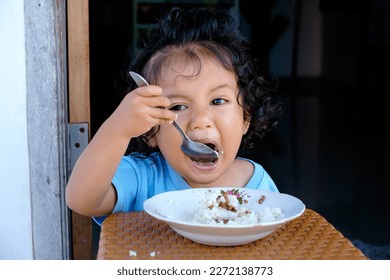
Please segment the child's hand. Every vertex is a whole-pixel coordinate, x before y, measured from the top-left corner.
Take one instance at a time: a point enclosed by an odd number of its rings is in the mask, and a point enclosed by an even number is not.
[[[170,100],[162,95],[162,88],[158,86],[150,85],[137,88],[131,92],[127,94],[121,103],[110,118],[118,130],[118,133],[123,133],[128,139],[139,136],[145,133],[155,126],[163,124],[172,123],[176,118],[176,114],[170,110],[164,109],[170,106]]]
[[[121,159],[125,152],[131,138],[136,137],[145,133],[155,126],[172,122],[176,117],[175,113],[165,108],[170,106],[170,100],[162,95],[162,88],[157,86],[152,85],[140,87],[129,93],[125,97],[118,107],[113,113],[99,129],[87,147],[79,158],[73,170],[66,189],[67,203],[71,209],[83,215],[90,216],[101,216],[112,212],[115,206],[117,199],[116,191],[111,183],[113,177]]]

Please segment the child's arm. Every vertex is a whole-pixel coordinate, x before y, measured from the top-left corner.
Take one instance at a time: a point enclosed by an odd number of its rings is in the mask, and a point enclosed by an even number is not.
[[[90,216],[96,216],[105,215],[112,212],[116,202],[116,193],[113,186],[111,185],[111,181],[120,162],[126,150],[131,138],[136,137],[143,134],[155,126],[172,122],[176,117],[175,113],[165,109],[157,108],[158,107],[169,107],[171,101],[162,95],[162,88],[155,86],[146,86],[138,88],[126,96],[118,107],[108,119],[104,122],[78,160],[71,174],[66,190],[66,200],[69,208],[83,215]]]

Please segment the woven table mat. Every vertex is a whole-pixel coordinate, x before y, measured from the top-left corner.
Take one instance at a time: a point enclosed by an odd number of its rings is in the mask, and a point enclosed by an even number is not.
[[[312,210],[306,209],[302,216],[282,226],[266,237],[248,244],[236,246],[211,246],[196,243],[175,233],[165,222],[157,220],[144,212],[118,213],[110,214],[103,223],[100,238],[97,259],[105,259],[120,260],[131,259],[135,260],[164,259],[194,260],[199,259],[231,259],[235,260],[242,259],[252,260],[257,259],[273,259],[280,260],[293,259],[297,260],[312,259],[367,259],[366,256],[319,214]]]

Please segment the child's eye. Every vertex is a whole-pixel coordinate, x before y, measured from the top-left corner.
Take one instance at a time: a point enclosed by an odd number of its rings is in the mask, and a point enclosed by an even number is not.
[[[179,111],[183,110],[187,108],[187,106],[181,105],[175,105],[171,107],[170,106],[169,110],[174,111]]]
[[[214,99],[212,102],[211,101],[212,105],[221,105],[227,102],[226,100],[221,98],[216,98],[218,99]]]

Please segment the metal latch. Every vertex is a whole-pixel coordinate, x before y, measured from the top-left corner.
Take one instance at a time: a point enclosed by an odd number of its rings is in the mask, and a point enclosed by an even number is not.
[[[77,160],[86,147],[87,147],[89,138],[88,135],[89,135],[88,131],[88,123],[71,123],[73,124],[69,124],[69,131],[70,131],[69,135],[70,157],[70,165],[72,171]]]

